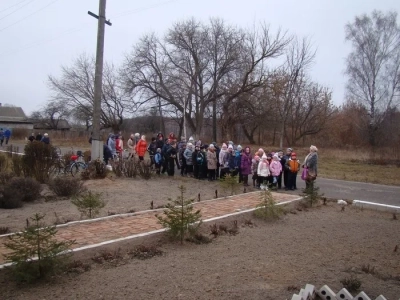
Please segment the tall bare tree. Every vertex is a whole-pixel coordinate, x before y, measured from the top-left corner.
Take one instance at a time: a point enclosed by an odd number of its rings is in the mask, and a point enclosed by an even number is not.
[[[81,55],[73,63],[71,67],[62,66],[62,76],[59,79],[51,75],[48,78],[49,86],[53,93],[52,98],[52,103],[63,103],[71,110],[78,110],[80,117],[85,116],[88,124],[91,123],[93,111],[94,85],[95,60],[85,55]],[[101,123],[103,128],[112,128],[118,131],[124,119],[124,114],[135,109],[132,99],[132,95],[126,92],[121,86],[116,68],[111,64],[105,64],[103,75],[103,90],[101,106]]]
[[[211,20],[209,24],[203,24],[193,19],[175,24],[162,40],[153,34],[143,37],[128,57],[123,72],[126,82],[127,89],[137,93],[136,104],[141,105],[153,103],[159,99],[176,107],[178,111],[185,115],[188,125],[195,135],[201,136],[205,114],[211,111],[215,126],[218,101],[224,101],[224,105],[228,107],[239,96],[263,84],[267,70],[267,62],[271,59],[280,56],[290,39],[280,31],[273,36],[267,26],[261,26],[260,30],[247,31],[228,26],[222,20]],[[215,139],[216,130],[213,134]]]
[[[379,11],[375,11],[370,15],[357,16],[353,23],[348,23],[345,28],[346,36],[346,40],[352,43],[352,50],[347,59],[347,63],[346,74],[348,75],[347,94],[349,100],[353,100],[363,104],[367,108],[369,120],[368,125],[368,136],[370,145],[375,147],[376,141],[376,134],[384,119],[387,112],[392,108],[399,104],[400,72],[400,28],[397,22],[397,12],[388,12],[386,15]]]
[[[315,57],[315,50],[312,49],[309,38],[300,39],[296,38],[292,40],[292,41],[286,52],[286,58],[285,65],[276,71],[272,83],[272,91],[275,98],[275,108],[280,118],[278,127],[278,131],[280,136],[279,143],[279,147],[282,148],[285,136],[287,123],[290,116],[291,108],[295,103],[304,87],[304,82],[306,74]]]

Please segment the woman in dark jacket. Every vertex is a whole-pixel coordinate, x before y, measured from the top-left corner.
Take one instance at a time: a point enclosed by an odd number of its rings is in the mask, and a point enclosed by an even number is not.
[[[241,169],[243,182],[244,186],[249,186],[248,181],[248,175],[251,174],[251,168],[252,158],[249,146],[244,149],[244,151],[241,156]]]

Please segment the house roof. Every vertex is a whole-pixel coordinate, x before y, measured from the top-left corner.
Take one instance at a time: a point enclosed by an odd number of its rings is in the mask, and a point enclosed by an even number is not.
[[[0,121],[3,122],[27,122],[27,118],[24,112],[21,107],[20,107],[0,106]]]

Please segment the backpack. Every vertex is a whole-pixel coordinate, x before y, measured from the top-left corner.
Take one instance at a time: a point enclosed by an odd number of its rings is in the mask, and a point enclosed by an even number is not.
[[[203,163],[204,159],[204,155],[200,150],[197,155],[197,156],[196,160],[198,165],[204,164]]]

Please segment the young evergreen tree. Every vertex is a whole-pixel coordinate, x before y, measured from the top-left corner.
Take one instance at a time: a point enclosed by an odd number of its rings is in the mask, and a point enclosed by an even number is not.
[[[164,211],[164,216],[157,216],[160,224],[165,228],[167,228],[172,237],[180,240],[181,244],[182,244],[185,236],[188,232],[192,234],[198,229],[201,223],[201,217],[200,210],[194,211],[193,203],[195,199],[185,199],[184,195],[186,190],[184,186],[180,184],[179,188],[180,192],[180,196],[177,197],[176,200],[169,199],[170,202],[166,205],[166,209]]]
[[[4,243],[5,247],[12,252],[4,255],[7,261],[12,263],[13,267],[12,270],[15,276],[18,281],[25,281],[29,282],[33,280],[45,277],[47,275],[53,274],[60,270],[68,259],[68,251],[75,242],[74,240],[58,241],[56,238],[57,231],[55,226],[46,226],[42,221],[45,215],[35,214],[31,219],[31,224],[27,221],[27,226],[25,230],[9,236],[9,241]]]

